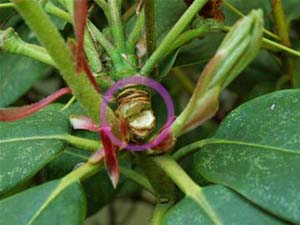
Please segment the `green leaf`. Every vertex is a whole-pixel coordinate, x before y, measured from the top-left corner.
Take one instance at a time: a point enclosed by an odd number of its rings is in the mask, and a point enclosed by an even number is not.
[[[172,69],[177,57],[180,50],[179,48],[178,50],[177,50],[166,58],[160,65],[158,78],[161,80],[162,79],[166,77],[171,70]]]
[[[285,0],[281,2],[283,2],[283,6],[286,14],[287,19],[289,22],[293,20],[300,19],[300,13],[299,15],[300,7],[300,1],[298,0]]]
[[[62,114],[56,111],[50,110],[45,110],[27,118],[16,122],[4,123],[0,123],[0,196],[12,188],[30,178],[46,164],[58,155],[64,148],[65,143],[64,136],[69,132],[69,123],[66,117]]]
[[[300,197],[299,193],[300,187],[300,178],[299,180],[300,169],[300,90],[298,89],[275,92],[255,99],[241,106],[230,114],[220,126],[214,137],[219,140],[216,144],[208,145],[195,155],[195,165],[197,172],[210,181],[216,183],[228,186],[240,193],[251,201],[276,215],[292,222],[300,223]]]
[[[85,192],[86,196],[88,202],[87,215],[91,215],[95,213],[102,207],[110,201],[114,195],[115,191],[108,176],[105,167],[101,171],[83,181],[82,185]],[[77,166],[87,161],[89,157],[89,153],[85,151],[74,148],[68,147],[64,151],[60,156],[50,162],[47,166],[45,170],[45,175],[47,180],[59,178],[69,173]]]
[[[132,182],[128,179],[121,175],[117,190],[114,189],[108,176],[105,167],[96,174],[88,178],[82,182],[83,190],[85,191],[88,204],[87,209],[87,215],[89,216],[97,212],[101,208],[111,201],[112,198],[118,194],[125,193],[125,196],[132,192],[136,190],[136,188],[132,191],[129,186]],[[82,163],[87,161],[91,154],[86,151],[72,147],[68,147],[64,149],[63,153],[53,160],[46,166],[45,171],[45,177],[47,180],[56,179],[64,176],[69,173],[75,168]],[[84,111],[77,101],[62,113],[67,117],[71,115],[86,115]],[[79,137],[91,139],[98,140],[98,134],[79,130],[73,130],[72,134]],[[64,105],[58,104],[52,104],[51,106],[55,109],[60,109]],[[138,185],[134,184],[135,188]],[[121,163],[123,161],[119,159]]]
[[[13,196],[0,201],[0,224],[11,225],[82,225],[85,218],[85,212],[86,202],[80,184],[77,182],[66,184],[61,180],[56,180],[30,189]]]
[[[276,225],[284,224],[284,223],[263,212],[263,211],[255,207],[246,200],[229,189],[223,186],[219,185],[212,185],[214,186],[209,186],[202,189],[202,193],[206,198],[207,202],[208,202],[217,218],[221,223],[221,225],[265,225],[269,224]],[[168,225],[184,225],[188,224],[197,225],[210,225],[215,224],[206,213],[202,208],[200,204],[187,195],[186,197],[169,210],[165,216],[163,224]]]
[[[85,192],[88,204],[87,209],[87,216],[94,214],[111,201],[113,197],[126,197],[139,190],[139,186],[135,183],[123,175],[121,175],[119,183],[116,190],[113,187],[110,179],[108,176],[106,169],[103,167],[99,172],[92,176],[87,178],[82,183],[82,187]],[[89,157],[89,153],[85,151],[71,147],[67,147],[60,156],[53,160],[46,166],[45,171],[45,177],[47,180],[56,179],[64,176],[69,173],[77,167],[82,163],[87,161]],[[122,167],[128,168],[129,167],[121,155],[119,158],[122,173]],[[85,135],[79,135],[77,132],[77,136],[85,137]]]
[[[271,12],[271,8],[270,1],[268,0],[256,0],[248,1],[246,5],[244,0],[227,0],[227,2],[228,2],[240,11],[245,15],[249,13],[252,9],[256,9],[261,8],[264,12],[264,21],[267,21],[267,25],[270,20],[271,22],[272,17],[270,13]],[[236,14],[236,13],[224,6],[222,6],[222,11],[224,12],[225,16],[225,23],[229,25],[233,24],[240,16]],[[287,1],[285,0],[282,2]]]
[[[209,60],[213,57],[219,45],[224,37],[224,34],[220,33],[208,33],[205,37],[200,40],[199,38],[195,39],[190,43],[181,48],[176,61],[175,66],[180,66],[201,65],[203,68]]]

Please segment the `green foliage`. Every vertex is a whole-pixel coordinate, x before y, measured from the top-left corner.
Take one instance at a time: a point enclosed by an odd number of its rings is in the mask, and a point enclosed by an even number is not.
[[[0,219],[0,224],[13,225],[19,224],[20,225],[38,225],[42,224],[47,225],[53,224],[62,225],[78,225],[83,224],[85,216],[85,207],[86,203],[82,189],[79,183],[75,182],[65,186],[62,184],[63,180],[56,180],[30,189],[21,193],[0,201],[0,208],[1,212]]]
[[[299,109],[300,97],[300,90],[285,90],[254,99],[235,110],[227,117],[217,131],[213,138],[220,139],[221,143],[205,146],[200,152],[196,154],[195,165],[198,172],[207,179],[212,182],[222,184],[232,188],[254,203],[267,210],[285,219],[296,223],[300,220],[299,216],[300,204],[299,194],[300,182],[298,178],[300,169],[299,159],[300,143],[300,113]]]
[[[9,105],[13,103],[17,100],[29,90],[35,83],[46,75],[49,71],[49,66],[27,57],[12,55],[7,53],[5,54],[0,54],[0,91],[1,95],[0,102],[0,107],[4,107]],[[27,42],[36,42],[36,41],[31,32],[26,28],[24,24],[18,25],[17,31]],[[1,46],[0,49],[1,52]]]
[[[0,186],[0,194],[2,195],[9,190],[27,180],[34,175],[43,167],[62,152],[65,146],[65,142],[62,137],[68,133],[69,129],[69,124],[67,119],[62,114],[55,111],[45,110],[35,115],[16,122],[8,123],[0,123],[0,157],[0,175],[1,179]]]
[[[155,207],[150,225],[279,225],[300,223],[300,154],[300,88],[299,16],[300,0],[277,0],[284,10],[284,14],[276,15],[270,0],[224,0],[220,8],[214,8],[214,13],[220,9],[225,15],[225,21],[203,18],[201,9],[209,0],[195,0],[189,8],[183,0],[149,0],[154,6],[155,20],[149,19],[152,13],[143,13],[143,5],[134,0],[101,0],[89,1],[89,16],[84,35],[80,31],[85,21],[84,1],[76,1],[81,7],[74,8],[74,2],[67,0],[48,0],[36,1],[0,0],[0,225],[84,225],[86,219],[107,206],[111,223],[124,220],[119,216],[128,210],[126,205],[114,210],[114,203],[118,198],[129,199],[136,205],[137,200]],[[168,136],[158,148],[143,152],[131,152],[119,149],[102,135],[99,141],[99,111],[103,94],[109,86],[121,79],[138,74],[151,77],[164,84],[174,101],[176,115]],[[33,114],[20,120],[7,122],[4,109],[34,102],[50,90],[54,82],[56,87],[69,86],[76,103],[68,102],[70,98],[61,98],[59,104],[53,104],[39,112],[29,107]],[[107,116],[114,134],[129,143],[144,142],[137,137],[133,138],[123,128],[129,129],[129,125],[116,110],[125,100],[135,104],[145,104],[144,88],[137,86],[122,101],[116,96],[108,107]],[[149,90],[152,100],[146,104],[155,116],[156,124],[148,140],[157,136],[167,120],[167,109],[159,95]],[[90,117],[88,130],[71,129],[70,118]],[[94,74],[89,74],[86,68],[78,73],[76,66],[83,62],[79,59],[84,54]],[[156,38],[156,47],[151,55],[147,54],[148,42]],[[8,38],[7,30],[20,36],[17,43]],[[115,190],[111,182],[118,176],[118,162],[121,174],[118,185]],[[91,85],[94,76],[99,83],[100,93],[94,88],[97,84]],[[117,148],[117,162],[107,153],[112,153]],[[154,25],[155,33],[150,34],[147,25]],[[85,37],[83,47],[79,44],[80,35]],[[286,36],[291,45],[287,44],[282,36]],[[75,43],[72,26],[76,28]],[[73,22],[73,13],[79,22]],[[101,217],[100,222],[109,220]],[[128,104],[128,111],[134,108]],[[140,112],[134,112],[137,119]]]
[[[212,208],[215,212],[218,219],[223,224],[234,225],[238,225],[242,224],[247,225],[264,225],[268,224],[279,225],[283,225],[284,223],[277,220],[270,215],[266,214],[260,209],[255,207],[245,199],[240,196],[229,189],[223,186],[219,185],[211,185],[203,189],[203,192],[206,197],[207,202],[211,204]],[[187,224],[200,225],[206,225],[215,224],[207,214],[202,208],[200,203],[187,196],[179,202],[166,213],[164,220],[164,224],[169,225],[183,225]]]

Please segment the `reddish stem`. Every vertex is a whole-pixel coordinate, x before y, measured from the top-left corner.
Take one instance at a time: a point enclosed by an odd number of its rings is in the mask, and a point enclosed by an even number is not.
[[[43,99],[38,102],[33,104],[20,107],[9,108],[3,109],[0,110],[0,121],[8,122],[11,121],[15,121],[21,119],[30,115],[36,112],[45,107],[59,98],[64,95],[72,93],[71,89],[69,88],[62,88],[51,95]]]

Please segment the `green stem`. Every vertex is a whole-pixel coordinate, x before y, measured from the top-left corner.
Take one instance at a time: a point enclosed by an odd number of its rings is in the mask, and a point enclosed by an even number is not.
[[[278,33],[281,39],[283,44],[288,47],[292,46],[291,45],[290,39],[289,36],[288,27],[285,16],[283,8],[282,1],[280,0],[270,0],[272,5],[274,20],[275,18],[276,27],[278,31]]]
[[[115,48],[107,39],[104,35],[94,24],[89,21],[88,24],[88,26],[91,31],[95,36],[96,39],[105,50],[108,54],[111,58],[112,57],[115,55]]]
[[[281,0],[271,0],[273,15],[278,33],[281,38],[282,42],[283,45],[287,47],[291,47],[291,42],[289,36],[289,30],[286,18],[284,12],[283,5]],[[294,75],[295,75],[294,71],[295,67],[294,60],[288,56],[284,55],[282,55],[282,59],[285,70],[288,75],[289,75],[292,86],[295,86],[295,80]]]
[[[103,163],[94,164],[88,163],[86,163],[74,170],[62,179],[62,184],[67,186],[68,185],[74,182],[79,181],[83,181],[87,179],[89,177],[95,174],[102,168],[103,168]]]
[[[201,37],[205,35],[208,31],[207,27],[205,26],[203,27],[199,27],[201,28],[189,30],[181,34],[170,47],[166,53],[165,57],[166,56],[175,50],[181,47],[185,44],[189,42],[195,38]]]
[[[67,84],[72,90],[76,98],[81,104],[95,123],[99,124],[100,120],[99,106],[101,101],[101,97],[93,87],[88,77],[84,74],[76,75],[74,58],[71,51],[60,34],[57,29],[46,14],[37,1],[26,1],[12,0],[21,15],[32,30],[37,36],[42,45],[45,47],[57,66]],[[114,115],[110,110],[109,115],[110,121],[117,124],[117,120],[115,119]]]
[[[105,0],[95,0],[96,4],[102,9],[109,23],[111,23],[111,16],[108,4],[107,3]]]
[[[210,205],[209,201],[207,200],[205,195],[201,187],[194,182],[186,173],[176,161],[170,157],[164,156],[159,156],[161,157],[156,157],[154,160],[160,168],[166,172],[173,181],[181,190],[185,195],[191,198],[200,205],[205,212],[210,218],[212,220],[213,224],[220,225],[222,224],[212,207]]]
[[[71,135],[66,135],[61,138],[64,138],[67,142],[75,147],[89,151],[94,152],[98,150],[102,147],[101,143],[99,141],[83,138]]]
[[[226,0],[223,0],[223,4],[230,10],[239,16],[242,17],[245,15],[238,9],[233,5]]]
[[[104,48],[107,52],[109,56],[110,56],[114,66],[114,68],[116,72],[116,76],[112,77],[118,80],[123,78],[123,76],[128,76],[136,73],[135,64],[134,62],[130,62],[130,59],[124,59],[122,55],[115,48],[105,37],[93,24],[89,22],[88,25],[91,30],[95,36],[95,37]]]
[[[122,15],[122,19],[125,23],[126,22],[135,14],[137,6],[137,3],[135,3]]]
[[[69,108],[76,100],[76,97],[74,96],[70,97],[72,98],[58,111],[62,112]]]
[[[245,16],[242,12],[226,0],[224,0],[223,3],[225,6],[233,12],[237,14],[238,16],[243,17]],[[281,38],[279,36],[264,28],[263,32],[267,35],[277,40],[281,40]]]
[[[45,49],[39,46],[27,43],[22,40],[14,30],[13,28],[8,28],[8,29],[4,31],[0,31],[0,49],[4,52],[15,54],[23,55],[37,60],[49,65],[56,67],[55,63],[49,55]]]
[[[195,85],[188,77],[183,71],[182,69],[178,68],[174,68],[173,67],[172,72],[174,75],[176,77],[183,87],[185,89],[191,94],[193,94],[193,93],[195,89]]]
[[[275,49],[279,51],[284,51],[290,54],[295,56],[300,57],[300,51],[297,51],[291,48],[285,46],[278,43],[265,38],[263,38],[263,43],[264,43],[271,46]]]
[[[166,172],[166,173],[173,181],[179,188],[182,192],[188,195],[199,192],[200,189],[201,191],[201,187],[196,184],[186,173],[175,160],[168,156],[158,156],[160,157],[156,157],[152,160],[162,169]]]
[[[150,225],[161,225],[163,224],[163,220],[165,215],[169,209],[173,206],[174,206],[174,202],[167,202],[169,203],[161,204],[163,203],[158,203],[153,212],[152,219],[151,217]]]
[[[14,8],[15,7],[13,3],[1,3],[0,5],[0,9],[9,8]]]
[[[92,30],[91,32],[88,26],[87,29],[84,35],[84,50],[86,54],[88,61],[89,66],[90,64],[91,69],[93,72],[98,74],[98,73],[102,72],[103,68],[102,64],[99,50],[96,47],[98,44],[92,32]]]
[[[84,34],[84,50],[86,54],[88,61],[92,71],[95,73],[97,73],[101,72],[103,67],[100,58],[100,56],[93,39],[92,32],[90,31],[88,25],[86,31]],[[52,14],[73,24],[73,20],[74,6],[74,1],[67,1],[61,0],[61,2],[67,9],[69,13],[66,12],[60,9],[55,9],[56,6],[52,4],[54,3],[49,2],[46,4],[46,8],[48,4],[53,5],[52,8]],[[66,15],[64,16],[63,12],[67,14],[67,17]]]
[[[148,0],[144,2],[145,21],[145,28],[146,40],[147,54],[149,58],[156,48],[156,41],[155,16],[155,1],[153,0]]]
[[[168,49],[174,42],[192,20],[197,14],[202,7],[206,4],[208,0],[195,0],[193,3],[186,11],[173,27],[163,40],[159,46],[150,57],[142,68],[140,72],[143,75],[149,75],[156,66],[160,60],[164,57]]]
[[[269,49],[273,51],[284,51],[292,55],[300,57],[300,51],[295,50],[291,48],[289,48],[285,46],[274,41],[270,40],[266,38],[263,38],[262,40],[263,44],[265,44],[267,49]],[[231,27],[229,26],[224,26],[223,29],[223,31],[227,32],[230,31]]]
[[[143,154],[133,154],[136,158],[138,164],[143,170],[155,192],[155,196],[159,199],[160,202],[174,202],[177,196],[177,193],[176,188],[172,181],[167,175],[167,174],[158,167],[157,166],[153,159],[153,157],[149,157],[149,155]]]
[[[116,45],[118,50],[123,53],[127,52],[126,51],[126,47],[125,36],[122,22],[122,18],[121,18],[119,1],[117,0],[108,0],[108,5],[110,10],[111,18],[111,22],[110,26],[115,45]]]
[[[137,17],[134,25],[132,30],[129,35],[127,43],[128,43],[129,52],[134,53],[136,46],[136,44],[141,37],[142,31],[144,26],[145,16],[144,9]]]
[[[45,6],[45,11],[60,18],[69,23],[72,23],[72,16],[71,18],[70,14],[56,6],[50,1],[48,1]]]

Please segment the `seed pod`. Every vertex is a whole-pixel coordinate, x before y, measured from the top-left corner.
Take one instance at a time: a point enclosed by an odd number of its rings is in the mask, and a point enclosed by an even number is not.
[[[137,86],[128,86],[118,94],[117,99],[118,103],[118,107],[116,112],[119,118],[125,120],[129,136],[130,141],[139,142],[145,139],[153,130],[155,126],[155,117],[151,108],[151,100],[149,92],[147,90],[143,90]]]

